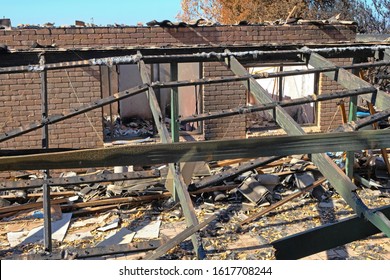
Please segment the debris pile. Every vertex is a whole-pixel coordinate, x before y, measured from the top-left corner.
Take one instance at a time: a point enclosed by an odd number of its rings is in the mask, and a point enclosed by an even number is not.
[[[23,256],[30,258],[37,253],[40,258],[63,258],[68,259],[98,257],[111,258],[120,257],[136,259],[145,257],[144,251],[154,250],[163,243],[172,240],[187,228],[182,208],[171,196],[165,187],[168,171],[168,166],[133,167],[139,178],[120,181],[57,186],[52,186],[51,198],[54,251],[50,256],[42,255],[43,227],[42,190],[3,191],[0,200],[1,258],[16,258]],[[197,163],[189,190],[199,222],[204,221],[217,213],[216,217],[204,227],[200,234],[208,259],[274,259],[274,250],[270,243],[288,235],[351,216],[353,212],[323,177],[305,154],[285,158],[247,170],[243,167],[248,163],[243,159],[204,163]],[[362,197],[368,201],[368,205],[379,206],[390,202],[389,176],[381,158],[374,151],[369,155],[363,152],[356,154],[357,181],[362,182]],[[192,241],[183,239],[160,258],[167,259],[195,259]],[[69,180],[76,177],[99,175],[109,176],[116,173],[111,170],[98,170],[84,175],[68,172],[60,175]],[[344,153],[329,154],[340,167],[344,166]],[[39,176],[33,174],[15,179],[36,181]],[[379,259],[385,250],[383,246],[375,248]],[[361,249],[361,245],[354,245],[357,251]],[[143,242],[154,242],[151,246]]]
[[[126,119],[122,119],[118,116],[113,118],[113,123],[108,115],[104,120],[104,134],[105,138],[111,138],[109,139],[118,138],[144,138],[153,136],[154,129],[151,121],[140,119],[134,118]]]

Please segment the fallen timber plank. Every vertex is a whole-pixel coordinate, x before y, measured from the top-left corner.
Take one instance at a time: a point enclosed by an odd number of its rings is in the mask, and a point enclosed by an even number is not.
[[[13,212],[32,209],[41,208],[43,207],[43,202],[32,202],[34,203],[29,203],[18,205],[13,205],[4,207],[0,207],[0,214],[8,213]],[[51,204],[53,205],[58,204],[65,203],[69,202],[68,198],[63,198],[61,199],[55,199],[51,200]]]
[[[84,202],[69,203],[67,198],[51,200],[52,204],[60,204],[61,210],[65,212],[72,211],[73,214],[78,214],[89,213],[118,207],[118,205],[138,205],[142,203],[165,198],[170,197],[170,193],[166,192],[161,194],[124,197],[114,197]],[[35,202],[33,203],[26,203],[21,205],[1,207],[0,210],[0,218],[12,216],[23,210],[30,210],[42,207],[42,202]],[[206,192],[211,192],[219,190],[230,190],[238,185],[230,185],[228,186],[216,186],[189,192],[194,195]],[[54,196],[61,196],[62,192],[50,194]],[[63,194],[67,196],[75,192],[64,192]],[[41,197],[42,193],[33,195],[33,197]],[[79,211],[74,209],[81,209]]]
[[[103,256],[106,256],[120,254],[126,254],[151,250],[153,250],[161,246],[162,242],[161,240],[149,240],[151,241],[140,242],[133,244],[127,244],[113,245],[102,247],[87,248],[85,249],[70,248],[63,250],[59,252],[54,252],[49,254],[45,253],[28,254],[20,256],[5,258],[12,260],[53,260],[76,259],[85,259]]]
[[[72,210],[72,217],[77,217],[89,215],[100,212],[104,212],[108,210],[116,209],[120,209],[120,207],[124,206],[137,207],[141,205],[142,205],[143,202],[130,202],[128,203],[124,203],[112,205],[99,206],[95,207],[89,207],[81,208],[77,210]]]
[[[316,153],[312,155],[312,161],[317,166],[320,171],[328,180],[337,191],[358,215],[362,215],[388,236],[390,237],[390,222],[384,215],[379,212],[372,212],[357,195],[355,191],[357,188],[352,182],[349,177],[344,174],[340,168],[325,154]],[[274,113],[275,121],[290,135],[303,135],[306,133],[303,130],[281,106],[275,106]],[[263,104],[273,102],[267,91],[260,86],[255,79],[250,78],[248,83],[243,83],[245,87],[252,92],[257,100]],[[231,57],[225,60],[225,62],[233,72],[236,75],[245,75],[249,72],[240,64],[236,58]],[[352,76],[356,78],[357,77],[344,70]]]
[[[148,260],[156,260],[162,256],[171,249],[175,247],[175,246],[179,244],[187,238],[207,225],[216,219],[218,216],[217,214],[213,214],[213,215],[207,218],[207,219],[195,226],[191,226],[187,228],[175,237],[168,241],[157,249],[148,255],[143,258],[143,259]]]
[[[51,192],[50,195],[52,197],[58,197],[62,196],[66,197],[78,195],[76,191],[63,191],[61,192]],[[15,194],[11,193],[11,194],[4,195],[0,195],[0,199],[1,198],[9,200],[15,200],[20,198]],[[42,197],[43,193],[29,193],[27,194],[26,195],[26,199],[34,198],[35,199]]]
[[[276,259],[283,260],[290,260],[297,259],[330,249],[358,240],[363,239],[380,232],[380,230],[371,223],[358,215],[354,215],[354,216],[329,225],[325,225],[286,237],[275,241],[271,243],[276,250],[275,255]],[[370,210],[375,213],[382,213],[388,218],[390,218],[390,206],[384,206],[384,207]]]
[[[194,226],[198,225],[198,220],[186,185],[182,175],[174,163],[169,163],[169,175],[173,176],[173,188],[170,189],[172,195],[175,199],[178,198],[182,207],[186,222],[188,226]],[[171,138],[164,122],[163,121],[163,116],[156,96],[153,88],[150,85],[146,93],[152,113],[161,141],[166,144],[171,142]],[[195,252],[198,259],[204,259],[206,256],[199,234],[194,233],[191,237]],[[147,84],[151,85],[151,79],[149,74],[147,71],[144,61],[141,60],[138,64],[142,81]],[[179,160],[174,162],[180,162]]]
[[[82,184],[86,184],[102,182],[111,182],[131,180],[145,179],[150,178],[156,178],[160,176],[160,172],[156,170],[146,171],[128,172],[122,173],[104,174],[86,175],[67,177],[51,178],[46,180],[42,179],[27,180],[11,181],[0,181],[0,191],[20,189],[40,188],[44,184],[51,186],[62,186]]]
[[[123,146],[75,151],[21,156],[1,157],[0,166],[0,171],[17,170],[62,169],[67,168],[102,167],[137,164],[142,165],[152,165],[173,162],[181,162],[221,160],[239,158],[246,158],[276,156],[285,156],[295,154],[318,153],[368,149],[386,148],[390,147],[389,130],[367,131],[357,131],[334,133],[325,133],[289,136],[271,136],[246,139],[205,141],[199,142],[185,142],[136,146]]]
[[[225,180],[235,177],[243,173],[257,168],[276,161],[282,157],[265,157],[267,158],[262,157],[252,161],[247,162],[237,167],[229,169],[223,172],[210,176],[206,177],[200,181],[190,186],[191,190],[193,188],[200,190],[209,186],[221,183]]]
[[[163,193],[165,194],[149,195],[138,196],[126,197],[122,197],[103,199],[85,202],[74,203],[65,205],[61,205],[61,208],[66,211],[73,209],[83,208],[88,207],[92,207],[117,204],[129,203],[138,202],[142,202],[155,200],[168,197],[172,195],[168,193]]]

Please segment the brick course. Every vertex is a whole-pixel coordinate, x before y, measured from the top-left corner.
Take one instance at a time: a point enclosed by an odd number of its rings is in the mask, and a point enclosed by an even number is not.
[[[326,43],[355,40],[356,26],[337,25],[333,26],[293,25],[291,26],[221,26],[166,28],[158,27],[134,27],[112,28],[105,27],[85,28],[56,28],[0,30],[0,43],[5,44],[12,49],[26,49],[36,42],[42,45],[56,44],[60,48],[100,47],[115,46],[119,47],[140,46],[144,47],[153,46],[161,47],[191,45],[197,44],[208,45],[222,44],[227,45],[269,44],[314,43]],[[40,81],[38,73],[0,74],[0,125],[2,131],[7,131],[40,119]],[[49,108],[50,114],[57,114],[69,108],[79,106],[101,98],[100,85],[100,72],[98,67],[88,67],[63,70],[49,71],[48,76]],[[50,126],[50,147],[90,148],[102,145],[101,139],[96,133],[95,129],[103,138],[101,115],[101,109],[88,112],[93,128],[84,115]],[[246,104],[246,91],[240,83],[231,83],[220,86],[210,85],[204,87],[204,111],[222,110]],[[206,121],[204,126],[206,139],[227,138],[245,138],[246,121],[244,116],[236,116],[230,118]],[[41,131],[36,131],[0,144],[0,148],[39,148],[41,144]],[[232,74],[222,63],[204,63],[203,77],[217,77]],[[324,103],[321,109],[320,126],[324,127],[328,126],[335,108],[333,104]],[[330,90],[334,85],[322,77],[323,92]],[[70,84],[74,87],[79,99],[77,99]]]

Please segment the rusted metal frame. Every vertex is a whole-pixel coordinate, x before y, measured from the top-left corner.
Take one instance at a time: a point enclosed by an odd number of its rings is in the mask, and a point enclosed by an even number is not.
[[[170,191],[174,196],[177,195],[183,210],[184,215],[188,226],[195,226],[199,224],[190,196],[187,189],[187,186],[184,182],[182,175],[180,174],[179,167],[172,163],[169,163],[169,172],[172,174],[174,183],[174,189]],[[159,134],[162,143],[171,143],[171,138],[165,125],[163,121],[162,113],[155,94],[154,89],[150,86],[147,93],[147,98],[149,102],[152,112],[155,124],[157,127]],[[196,254],[199,259],[205,259],[205,252],[203,248],[202,242],[198,234],[193,234],[191,238],[194,248]],[[151,85],[151,79],[149,74],[147,71],[144,61],[141,60],[138,64],[141,77],[142,81],[147,84]]]
[[[24,66],[18,66],[4,67],[0,68],[0,74],[6,74],[30,72],[40,72],[44,70],[54,70],[71,68],[76,67],[101,66],[109,66],[123,64],[137,64],[141,59],[146,63],[152,63],[185,62],[187,58],[191,61],[217,61],[222,56],[226,55],[222,52],[213,52],[203,53],[182,54],[160,55],[151,55],[143,56],[139,54],[133,55],[119,56],[100,58],[95,58],[84,60],[53,63],[48,63],[44,65],[37,64]],[[263,51],[252,50],[254,51],[235,52],[235,55],[241,58],[253,58],[253,59],[264,56],[277,55],[286,55],[301,54],[303,51],[295,50]]]
[[[44,119],[40,122],[31,123],[25,126],[20,127],[11,131],[0,134],[0,142],[2,142],[16,137],[38,129],[43,127],[47,125],[53,124],[67,119],[87,112],[121,100],[140,93],[145,91],[148,89],[148,85],[142,85],[123,91],[119,92],[110,97],[104,98],[84,106],[70,110],[60,115],[55,115],[49,116]]]
[[[355,131],[372,124],[384,119],[388,118],[390,115],[390,108],[387,109],[369,116],[362,119],[359,119],[354,122],[351,122],[336,129],[336,131]]]
[[[324,183],[327,179],[323,177],[316,181],[311,185],[304,188],[305,189],[300,189],[296,192],[271,205],[258,213],[254,215],[249,217],[241,222],[240,223],[241,226],[249,223],[258,219],[268,213],[283,205],[289,201],[300,196],[305,193],[319,186]]]
[[[131,55],[129,56],[110,57],[102,58],[96,58],[85,60],[74,61],[66,62],[52,63],[48,63],[44,65],[40,64],[24,66],[6,67],[0,68],[0,74],[24,73],[25,72],[40,72],[50,70],[55,70],[71,68],[77,67],[100,66],[108,66],[124,64],[134,64],[138,62],[142,57],[138,55]]]
[[[83,259],[94,258],[104,256],[108,256],[120,254],[128,254],[146,251],[153,250],[157,248],[162,245],[162,240],[151,240],[149,241],[140,242],[128,244],[111,245],[102,247],[86,248],[81,249],[77,248],[70,248],[64,249],[58,252],[54,252],[50,254],[44,253],[26,254],[19,256],[13,256],[5,258],[8,260],[64,260]]]
[[[356,45],[354,46],[346,46],[328,47],[310,48],[311,53],[312,52],[324,54],[328,54],[340,52],[351,51],[357,53],[360,51],[368,50],[373,51],[384,51],[390,49],[390,46],[386,44],[387,45],[379,45],[377,44],[373,46]],[[305,47],[300,49],[303,51],[306,52],[307,48]]]
[[[148,55],[142,56],[138,54],[134,55],[112,56],[110,57],[94,58],[83,60],[52,63],[46,63],[45,65],[35,64],[23,66],[0,67],[0,74],[6,74],[30,72],[40,72],[44,70],[57,70],[78,67],[101,66],[110,66],[124,64],[136,64],[141,59],[143,59],[145,63],[156,63],[183,62],[183,60],[191,58],[191,61],[195,62],[200,61],[215,61],[220,59],[226,57],[226,53],[210,51],[210,52],[195,53],[189,54],[156,55]],[[314,51],[325,54],[331,52],[326,48],[321,49],[313,49],[309,51],[305,49],[295,50],[297,49],[268,51],[254,50],[232,52],[231,55],[241,59],[249,58],[253,60],[256,60],[264,56],[269,56],[279,58],[284,55],[297,55],[306,54],[311,51]],[[367,63],[359,65],[353,65],[342,67],[345,69],[351,69],[357,67],[363,68],[368,67],[388,65],[389,62],[382,61],[384,62]],[[385,46],[379,47],[381,48],[366,47],[363,49],[372,50],[386,50]],[[324,68],[324,71],[332,71],[334,70]],[[316,73],[317,70],[311,69],[315,72],[307,72],[310,73]],[[345,52],[349,48],[344,48]],[[337,49],[341,51],[341,48],[335,48]],[[386,56],[384,60],[388,60]]]
[[[374,212],[368,208],[355,192],[357,188],[339,167],[325,154],[312,154],[312,162],[317,166],[320,171],[357,214],[366,218],[388,236],[390,237],[390,222],[383,214]],[[276,105],[275,110],[276,122],[290,135],[304,135],[305,133],[301,127],[294,121],[288,113],[284,111],[282,107]],[[260,103],[268,103],[272,102],[268,92],[257,83],[255,79],[251,78],[250,81],[250,87],[251,91]],[[233,57],[229,57],[229,61],[225,61],[235,75],[243,75],[248,74],[247,70]],[[245,82],[243,86],[248,86]]]
[[[163,256],[166,253],[171,249],[178,245],[187,238],[203,228],[216,219],[218,216],[217,214],[213,214],[213,215],[209,217],[202,222],[195,226],[191,226],[187,228],[179,234],[164,244],[154,251],[147,255],[142,259],[146,260],[156,260]]]
[[[371,223],[358,215],[355,215],[351,217],[341,220],[338,222],[321,226],[283,238],[275,241],[271,243],[276,250],[275,255],[276,259],[285,260],[290,260],[297,259],[340,246],[354,241],[363,239],[378,233],[381,231]],[[382,213],[385,217],[390,218],[390,206],[389,205],[376,209],[372,209],[373,212]]]
[[[337,75],[328,72],[324,72],[324,74],[331,79],[334,80],[348,90],[353,89],[372,86],[371,84],[363,80],[349,72],[344,69],[340,68],[337,73]],[[380,90],[379,89],[375,95],[369,94],[359,96],[367,101],[371,102],[375,105],[377,109],[381,110],[385,110],[390,108],[390,96],[386,93]],[[308,64],[316,68],[329,67],[335,67],[335,64],[320,55],[316,53],[312,52],[308,60]]]
[[[71,148],[51,148],[47,149],[1,149],[0,152],[0,158],[3,156],[15,156],[33,154],[43,154],[48,153],[59,152],[74,151],[79,150],[81,149]]]
[[[240,51],[232,51],[228,56],[225,52],[217,50],[216,51],[210,50],[206,52],[187,54],[171,54],[160,56],[162,55],[144,55],[143,59],[145,63],[158,62],[158,63],[171,62],[209,61],[220,60],[228,57],[229,55],[234,56],[239,59],[246,59],[257,60],[266,57],[278,58],[306,54],[311,52],[305,48],[297,49],[295,44],[295,48],[274,50],[267,51],[259,50],[259,48],[246,50],[244,49]],[[367,51],[382,51],[390,48],[390,46],[384,45],[377,45],[375,46],[359,46],[337,47],[311,48],[313,51],[324,54],[334,54],[348,52],[350,51],[356,53]]]
[[[184,142],[164,144],[157,144],[136,146],[132,145],[103,148],[99,148],[77,151],[47,154],[7,157],[2,157],[0,163],[0,171],[15,170],[34,170],[48,168],[53,169],[76,168],[127,165],[137,164],[142,165],[153,165],[165,163],[222,160],[226,159],[283,156],[295,154],[334,152],[342,150],[350,150],[373,149],[390,146],[389,130],[364,130],[358,131],[335,133],[324,133],[287,136],[272,136],[251,138],[247,139],[219,140],[196,142]],[[277,160],[266,158],[260,161]],[[256,165],[252,161],[249,165]]]
[[[156,178],[160,176],[160,172],[157,170],[153,170],[151,171],[142,171],[121,173],[105,174],[88,175],[80,176],[64,177],[44,179],[24,180],[14,181],[8,180],[10,181],[4,180],[0,182],[0,191],[23,189],[41,188],[40,187],[45,184],[49,186],[64,186],[84,184],[89,184],[103,182],[111,182],[131,180],[145,179],[152,178]]]
[[[332,72],[337,71],[341,68],[346,69],[367,68],[381,66],[386,65],[390,65],[390,61],[382,62],[356,64],[343,66],[326,67],[311,69],[299,70],[295,70],[272,73],[256,74],[252,74],[240,76],[225,77],[211,78],[206,78],[193,80],[169,82],[155,82],[151,85],[155,88],[169,88],[185,86],[192,86],[199,85],[214,84],[232,82],[244,81],[252,77],[252,78],[259,79],[276,78],[294,76],[308,74],[313,74],[327,72]]]
[[[213,119],[222,117],[226,117],[241,114],[246,114],[273,109],[277,106],[286,107],[305,104],[310,103],[315,103],[328,100],[353,96],[357,96],[363,94],[376,92],[376,90],[373,86],[368,88],[364,88],[334,93],[307,96],[305,97],[288,100],[279,101],[260,105],[248,106],[244,106],[232,109],[206,113],[192,116],[188,117],[179,118],[179,123],[185,123],[204,120]]]
[[[119,57],[123,57],[135,55],[139,50],[144,55],[144,59],[155,55],[156,59],[145,59],[146,63],[164,63],[172,62],[174,58],[179,62],[184,62],[184,59],[194,61],[196,58],[186,57],[171,58],[166,56],[174,54],[189,55],[196,53],[222,53],[227,46],[223,45],[206,46],[204,45],[194,45],[187,47],[180,46],[178,47],[170,47],[158,48],[137,46],[129,47],[84,48],[60,49],[44,49],[47,57],[47,63],[78,61],[80,57],[86,60],[96,58]],[[320,54],[323,49],[324,54],[335,56],[340,54],[347,55],[355,54],[374,55],[374,51],[382,51],[389,47],[387,43],[365,43],[361,42],[347,43],[341,43],[318,44],[313,43],[307,44],[291,44],[279,46],[271,45],[253,45],[229,46],[232,52],[259,51],[267,52],[270,51],[274,52],[280,50],[284,51],[289,50],[295,50],[306,45],[312,48],[316,48]],[[0,65],[4,66],[29,65],[38,63],[37,54],[43,51],[43,49],[38,49],[18,50],[11,49],[8,53],[1,53]],[[279,53],[275,52],[272,56],[280,57]],[[166,57],[165,61],[160,59]]]
[[[120,92],[114,95],[94,102],[88,105],[73,109],[68,113],[66,112],[62,115],[56,115],[47,117],[46,121],[41,123],[37,122],[29,124],[5,133],[0,134],[0,142],[8,140],[43,127],[45,123],[52,124],[72,117],[106,105],[111,104],[120,100],[139,93],[146,90],[148,85],[140,85],[140,86],[132,88],[128,90]],[[163,88],[167,87],[171,88],[177,86],[181,86],[198,85],[202,84],[239,81],[247,80],[250,77],[261,78],[278,77],[294,75],[299,75],[307,73],[313,73],[313,71],[317,71],[321,72],[326,71],[332,71],[341,67],[330,67],[327,69],[315,69],[291,71],[278,73],[271,73],[268,75],[247,75],[239,77],[208,79],[202,79],[191,81],[184,81],[160,83],[160,82],[152,84],[153,88]]]
[[[43,202],[44,224],[44,245],[45,251],[52,252],[52,238],[51,215],[50,190],[50,186],[44,183],[42,186],[43,190]],[[48,109],[48,101],[47,78],[47,71],[43,69],[40,73],[41,85],[41,119],[43,124],[47,118],[49,114]],[[49,128],[47,122],[42,128],[42,149],[49,149]],[[44,69],[45,63],[45,58],[44,54],[40,54],[40,64]],[[45,181],[49,176],[49,169],[44,169],[43,175]]]

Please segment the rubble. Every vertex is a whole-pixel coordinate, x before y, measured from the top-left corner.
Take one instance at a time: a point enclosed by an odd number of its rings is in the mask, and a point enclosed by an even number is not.
[[[205,187],[190,189],[190,194],[200,221],[209,219],[210,215],[220,213],[200,232],[209,259],[274,259],[274,251],[270,244],[274,241],[303,228],[311,228],[352,215],[352,211],[317,170],[304,154],[297,157],[285,157],[267,165],[254,166],[252,170],[246,170],[238,167],[247,164],[243,160],[221,167],[217,164],[203,165],[192,178],[192,184],[199,185],[201,181],[230,170],[229,176],[222,181],[217,180]],[[185,231],[184,218],[180,206],[172,200],[163,186],[168,172],[161,172],[161,177],[154,179],[125,180],[114,184],[104,183],[80,184],[77,192],[70,192],[62,187],[57,187],[53,195],[52,223],[54,240],[58,249],[62,249],[81,247],[103,247],[137,243],[149,240],[166,240],[179,234],[181,226]],[[38,209],[43,205],[36,201],[41,197],[40,190],[27,191],[24,196],[17,195],[18,191],[3,193],[2,197],[7,197],[9,202],[0,207],[0,213],[3,217],[0,223],[2,257],[14,258],[19,256],[21,252],[26,256],[38,250],[43,237],[42,225],[43,211]],[[375,170],[382,170],[383,166],[373,150],[368,159],[365,153],[357,154],[359,182],[369,182],[369,186],[361,185],[362,196],[370,206],[377,207],[390,201],[388,190],[389,175]],[[193,259],[192,245],[181,241],[165,252],[153,253],[137,255],[148,259],[158,257],[169,259]],[[336,153],[331,155],[336,163],[344,161],[344,153]],[[79,174],[68,171],[60,176],[71,178]],[[151,166],[161,171],[167,166]],[[377,251],[380,256],[385,249]],[[305,196],[305,192],[312,195]]]
[[[104,128],[104,137],[111,139],[124,139],[145,138],[152,137],[154,133],[154,128],[152,122],[147,120],[137,119],[130,119],[122,120],[119,116],[115,117],[111,120],[110,116],[106,116],[104,120],[105,127]],[[118,144],[117,142],[113,144]]]

